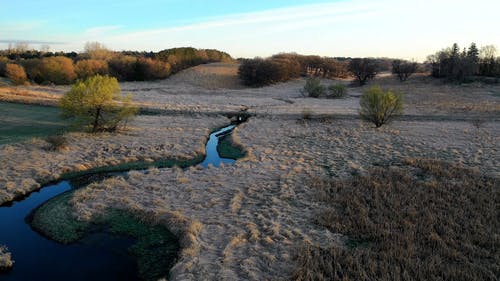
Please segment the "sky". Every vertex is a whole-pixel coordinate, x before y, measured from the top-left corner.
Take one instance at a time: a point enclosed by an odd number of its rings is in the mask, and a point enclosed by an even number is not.
[[[174,47],[191,46],[197,48],[212,48],[226,51],[234,57],[265,57],[282,52],[291,52],[338,57],[344,56],[357,57],[394,57],[422,61],[429,55],[456,42],[464,48],[474,41],[478,46],[493,45],[500,47],[500,0],[463,1],[459,0],[336,0],[332,1],[312,0],[151,0],[132,1],[128,0],[97,0],[75,1],[49,0],[0,0],[0,49],[6,49],[9,43],[27,42],[31,48],[38,48],[42,45],[49,45],[51,51],[82,51],[85,42],[99,42],[113,50],[157,51]]]

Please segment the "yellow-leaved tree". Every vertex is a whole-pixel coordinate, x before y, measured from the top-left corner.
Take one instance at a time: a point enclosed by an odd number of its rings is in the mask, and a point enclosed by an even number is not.
[[[125,127],[127,122],[136,114],[138,109],[131,105],[131,96],[122,96],[117,79],[113,77],[97,75],[84,80],[75,82],[70,91],[63,96],[60,101],[60,106],[65,116],[70,117],[74,117],[77,124],[86,127],[92,132],[101,132],[105,131],[110,132],[116,131],[120,126]]]

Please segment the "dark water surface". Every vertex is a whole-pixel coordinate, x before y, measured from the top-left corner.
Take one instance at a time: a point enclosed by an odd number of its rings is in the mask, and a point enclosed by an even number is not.
[[[52,281],[67,280],[138,280],[138,271],[135,258],[129,254],[127,249],[136,241],[131,238],[115,235],[105,232],[90,233],[76,243],[68,245],[63,245],[48,239],[35,232],[26,221],[33,210],[48,200],[74,188],[69,181],[63,181],[42,188],[39,192],[34,192],[19,202],[15,202],[10,206],[0,206],[0,244],[7,245],[14,261],[14,268],[6,273],[0,273],[0,280],[11,281],[48,280]],[[206,146],[206,157],[201,164],[204,168],[210,164],[217,167],[222,163],[231,164],[236,160],[221,158],[217,152],[218,136],[228,133],[236,126],[232,125],[221,129],[211,134]]]

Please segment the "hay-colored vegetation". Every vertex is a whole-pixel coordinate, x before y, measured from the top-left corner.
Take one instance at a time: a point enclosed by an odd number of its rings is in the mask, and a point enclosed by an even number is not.
[[[0,146],[0,159],[5,161],[0,170],[0,204],[7,202],[30,193],[44,184],[64,176],[69,177],[77,176],[83,171],[95,169],[90,172],[121,171],[136,168],[146,168],[156,164],[163,166],[181,165],[186,159],[197,163],[205,152],[205,143],[211,129],[227,124],[227,118],[223,117],[189,116],[139,116],[129,126],[129,130],[116,134],[105,133],[99,134],[71,133],[65,134],[68,143],[65,149],[58,151],[48,151],[49,144],[44,139],[34,139],[23,143]]]
[[[9,252],[8,251],[7,247],[0,245],[0,272],[11,269],[14,263],[14,262],[11,258],[11,253]]]
[[[320,248],[308,245],[298,255],[300,265],[294,275],[294,280],[496,280],[500,274],[500,238],[498,234],[500,209],[500,179],[485,176],[477,171],[435,161],[412,159],[399,166],[371,168],[366,175],[359,175],[347,180],[315,179],[311,182],[311,187],[316,190],[318,198],[325,204],[314,215],[315,222],[335,233],[346,235],[345,247]]]

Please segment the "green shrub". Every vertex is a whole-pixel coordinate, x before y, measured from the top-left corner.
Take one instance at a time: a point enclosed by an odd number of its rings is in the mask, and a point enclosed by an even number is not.
[[[374,123],[377,128],[390,121],[395,116],[402,114],[403,110],[403,97],[401,93],[395,93],[390,90],[385,91],[379,86],[373,86],[366,90],[361,97],[360,102],[360,114],[363,119]]]
[[[75,117],[75,121],[81,125],[90,129],[92,133],[105,131],[112,132],[118,130],[119,126],[125,127],[127,123],[137,112],[137,108],[131,105],[131,96],[122,96],[120,88],[117,79],[112,77],[96,75],[83,81],[78,81],[72,86],[71,90],[60,99],[60,106],[65,116],[70,117]]]
[[[321,85],[321,83],[319,79],[313,78],[308,78],[304,87],[302,91],[303,95],[310,97],[317,98],[326,94],[326,90],[325,86]]]
[[[347,92],[346,86],[343,84],[333,84],[328,87],[328,92],[327,97],[330,98],[341,98],[346,96]]]

